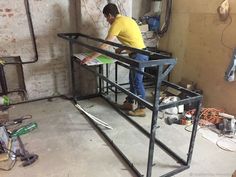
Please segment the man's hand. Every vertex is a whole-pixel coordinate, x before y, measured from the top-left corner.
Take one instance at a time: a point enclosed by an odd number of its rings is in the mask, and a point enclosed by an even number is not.
[[[121,52],[125,49],[118,48],[116,49],[115,50],[116,55],[117,54],[121,54]]]
[[[85,57],[80,63],[81,64],[85,64],[93,59],[93,57],[89,56]]]

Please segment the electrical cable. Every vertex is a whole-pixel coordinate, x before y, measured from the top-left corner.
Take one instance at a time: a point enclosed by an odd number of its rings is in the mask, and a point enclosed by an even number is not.
[[[172,10],[172,0],[166,0],[166,4],[167,2],[166,7],[165,16],[165,20],[161,28],[157,33],[157,34],[159,38],[164,36],[164,35],[167,31],[170,23],[170,19]]]
[[[15,165],[17,160],[15,159],[13,160],[12,161],[12,162],[7,169],[3,168],[0,167],[0,171],[10,171]],[[9,149],[5,147],[3,147],[5,150],[13,154],[13,156],[14,154],[16,158],[16,153]]]
[[[13,160],[9,167],[10,168],[4,169],[5,168],[0,168],[0,171],[9,171],[15,166],[16,162],[16,160]]]
[[[230,19],[229,23],[225,26],[221,34],[221,40],[220,38],[221,43],[224,47],[229,49],[232,50],[233,50],[233,48],[225,44],[225,42],[223,40],[224,33],[229,26],[230,26],[232,22],[232,18],[230,14],[229,15],[229,19]]]
[[[228,140],[236,144],[236,142],[234,141],[233,141],[227,137],[226,136],[222,136],[224,137],[216,141],[217,148],[218,147],[221,149],[225,151],[232,152],[236,152],[236,150],[232,150],[222,146],[222,145],[219,144],[219,142],[221,142],[223,140]]]
[[[219,142],[221,142],[223,140],[228,140],[236,144],[236,141],[232,141],[231,139],[228,139],[233,137],[228,137],[225,135],[221,135],[224,137],[216,141],[216,143],[217,147],[218,147],[223,150],[226,151],[232,152],[236,152],[236,150],[232,150],[222,146]],[[186,127],[184,129],[188,132],[192,132],[192,130],[187,129],[192,126],[192,124],[188,126],[184,126]],[[205,126],[198,128],[197,131],[204,128],[209,128],[209,126]]]
[[[37,46],[36,39],[34,31],[33,23],[32,22],[31,13],[30,9],[29,2],[28,0],[24,0],[25,7],[27,19],[28,19],[28,23],[31,37],[34,51],[35,55],[32,61],[28,61],[24,62],[21,61],[21,58],[20,56],[14,57],[16,56],[12,57],[1,57],[4,58],[19,58],[20,60],[19,62],[6,62],[5,65],[10,64],[27,64],[36,63],[38,60],[38,55]]]

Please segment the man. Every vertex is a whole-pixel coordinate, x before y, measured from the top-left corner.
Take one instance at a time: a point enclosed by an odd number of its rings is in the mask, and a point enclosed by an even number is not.
[[[111,26],[109,30],[108,34],[105,40],[112,41],[116,38],[123,44],[127,46],[140,49],[144,49],[146,48],[144,44],[140,29],[137,24],[132,18],[120,15],[118,9],[116,5],[109,2],[103,9],[103,13],[108,22]],[[130,71],[129,77],[130,85],[130,91],[144,99],[145,97],[145,91],[143,83],[143,75],[139,73],[134,71]],[[145,117],[145,107],[139,103],[137,108],[134,111],[133,108],[134,100],[128,96],[125,101],[120,107],[121,109],[128,110],[128,114],[132,116],[138,116]],[[148,57],[142,54],[136,53],[132,53],[128,51],[129,56],[135,60],[144,61],[148,61]],[[89,56],[84,59],[81,63],[83,64],[97,57],[102,54],[95,52]],[[104,49],[108,48],[108,44],[103,44],[98,47]],[[123,50],[119,48],[115,50],[119,55]],[[140,71],[144,71],[143,67]]]

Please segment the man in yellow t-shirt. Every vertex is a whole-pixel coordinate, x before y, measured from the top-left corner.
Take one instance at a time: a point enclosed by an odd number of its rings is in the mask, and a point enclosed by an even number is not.
[[[109,2],[103,9],[103,13],[108,22],[111,26],[109,30],[108,34],[105,40],[110,41],[114,41],[116,37],[121,43],[127,46],[140,49],[144,49],[146,48],[144,44],[140,29],[137,24],[132,18],[125,16],[120,15],[118,9],[116,5]],[[130,91],[144,99],[145,99],[145,91],[143,83],[143,75],[137,72],[130,70],[129,76],[130,86]],[[128,96],[123,104],[120,108],[125,110],[129,110],[128,114],[132,116],[145,116],[145,108],[142,104],[138,104],[137,109],[133,110],[133,106],[134,100]],[[148,56],[142,54],[136,53],[130,53],[129,51],[129,56],[135,60],[144,61],[148,61]],[[81,63],[83,64],[101,55],[100,53],[95,52],[89,56],[84,59]],[[98,47],[105,50],[110,45],[103,44]],[[121,53],[123,49],[117,48],[115,53]],[[139,70],[144,71],[144,67]]]

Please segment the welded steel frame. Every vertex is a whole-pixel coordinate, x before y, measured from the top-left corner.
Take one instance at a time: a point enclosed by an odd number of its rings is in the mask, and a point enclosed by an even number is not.
[[[176,59],[172,58],[164,53],[151,52],[121,45],[113,42],[103,40],[79,33],[60,33],[58,36],[68,41],[69,45],[71,64],[71,70],[72,92],[75,102],[76,102],[82,99],[100,96],[110,103],[114,109],[146,136],[149,138],[149,147],[146,177],[152,177],[152,169],[154,150],[154,145],[157,145],[165,152],[177,162],[181,166],[161,176],[164,177],[172,176],[189,168],[191,162],[193,150],[199,119],[199,115],[201,107],[202,96],[199,94],[188,90],[175,84],[165,81],[165,79],[176,64]],[[107,93],[109,89],[115,93],[119,90],[140,102],[149,109],[152,110],[152,119],[150,132],[146,131],[145,129],[116,107],[103,93],[104,88],[99,85],[99,90],[98,94],[90,95],[83,97],[77,97],[75,91],[75,81],[74,74],[75,70],[74,65],[79,62],[74,56],[73,46],[76,44],[108,56],[117,60],[120,65],[129,69],[134,70],[150,77],[154,80],[155,86],[155,99],[153,104],[137,96],[121,86],[117,82],[117,75],[115,83],[107,78],[108,72],[104,77],[101,66],[99,66],[99,72],[93,70],[89,67],[85,65],[80,65],[100,78],[99,83],[100,85],[102,80],[107,83],[105,89]],[[156,137],[158,111],[184,104],[189,104],[194,102],[196,106],[195,117],[193,124],[193,129],[191,135],[187,156],[187,160],[182,159],[181,157],[159,140]],[[114,47],[118,47],[129,50],[133,52],[140,53],[147,55],[154,60],[142,62],[133,60],[133,59],[105,50],[99,48],[80,41],[80,38],[84,38],[99,42],[108,44]],[[160,88],[163,85],[177,89],[187,94],[186,98],[178,101],[166,104],[159,104]],[[135,175],[139,177],[143,176],[116,145],[96,123],[91,122],[111,146],[122,158],[130,168]],[[158,70],[158,75],[154,76],[138,70],[138,68],[142,68],[144,67],[156,67]],[[117,70],[117,66],[116,64],[115,70]]]

